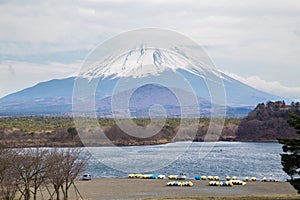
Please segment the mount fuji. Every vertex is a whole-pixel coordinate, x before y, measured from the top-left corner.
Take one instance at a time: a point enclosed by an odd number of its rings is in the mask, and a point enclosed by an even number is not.
[[[176,83],[175,74],[180,74],[190,85],[197,100],[201,115],[204,116],[209,115],[212,104],[210,93],[207,83],[207,79],[217,79],[222,81],[226,96],[226,111],[228,116],[244,116],[258,103],[273,100],[282,100],[283,98],[260,91],[233,78],[225,74],[214,69],[209,68],[204,64],[199,67],[195,67],[181,57],[185,55],[178,48],[174,48],[175,53],[165,52],[159,49],[141,47],[115,58],[91,65],[86,69],[80,72],[78,76],[61,79],[55,79],[48,81],[39,83],[34,86],[6,96],[0,99],[0,116],[48,115],[71,115],[72,111],[72,102],[74,86],[79,80],[88,86],[88,85],[100,83],[94,92],[95,108],[98,116],[103,117],[111,117],[112,111],[111,105],[113,94],[118,98],[131,94],[128,110],[129,109],[132,117],[149,117],[149,109],[154,105],[159,104],[165,108],[168,117],[180,117],[180,104],[174,91],[180,92],[184,96],[189,96],[190,91],[186,91],[179,87],[177,89],[175,83],[173,88],[150,81],[149,77],[157,77],[161,76],[166,80],[170,80]],[[124,89],[116,94],[114,89],[119,80],[137,81],[141,79],[145,79],[147,83],[137,86],[133,84],[128,86],[128,90]]]

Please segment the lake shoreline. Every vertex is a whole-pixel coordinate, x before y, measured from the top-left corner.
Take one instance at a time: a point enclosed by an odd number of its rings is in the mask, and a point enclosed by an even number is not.
[[[12,142],[3,140],[1,141],[0,142],[0,147],[7,148],[66,148],[91,147],[113,147],[117,146],[120,147],[147,146],[154,146],[161,145],[178,143],[183,142],[202,143],[209,142],[214,142],[218,143],[222,142],[237,143],[237,142],[244,143],[278,143],[278,141],[236,141],[238,140],[230,141],[226,140],[210,141],[178,141],[166,143],[145,144],[126,144],[122,145],[118,144],[109,144],[85,146],[84,144],[80,143],[68,142],[70,143],[62,143],[56,142],[36,145],[35,143],[27,143],[23,141],[18,141]]]

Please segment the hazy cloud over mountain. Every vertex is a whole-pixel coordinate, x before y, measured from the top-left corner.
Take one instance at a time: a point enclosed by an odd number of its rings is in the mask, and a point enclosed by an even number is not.
[[[300,1],[285,1],[235,1],[229,0],[213,1],[209,0],[205,1],[188,0],[184,1],[162,1],[154,0],[136,1],[123,0],[111,1],[81,0],[71,1],[45,0],[41,1],[35,0],[23,1],[14,0],[12,1],[0,1],[0,68],[1,72],[10,65],[14,71],[16,79],[7,78],[5,73],[1,73],[1,85],[0,96],[26,87],[42,80],[66,76],[76,72],[90,50],[103,41],[122,32],[143,27],[155,27],[175,30],[192,38],[204,47],[219,69],[233,73],[245,78],[252,85],[266,91],[270,91],[278,95],[285,94],[289,97],[295,97],[294,93],[299,91],[300,81],[299,76],[300,34]],[[262,80],[260,85],[253,77],[257,77]]]

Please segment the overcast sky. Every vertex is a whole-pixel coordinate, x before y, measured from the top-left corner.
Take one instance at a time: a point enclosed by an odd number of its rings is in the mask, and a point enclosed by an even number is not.
[[[300,100],[300,1],[293,0],[285,1],[267,0],[263,1],[255,0],[244,1],[222,0],[208,0],[204,1],[194,0],[135,0],[131,1],[127,0],[63,0],[0,0],[0,97],[49,79],[66,77],[76,73],[87,54],[100,43],[120,33],[134,29],[149,27],[154,27],[170,29],[186,35],[201,44],[220,70],[252,86],[270,93]]]

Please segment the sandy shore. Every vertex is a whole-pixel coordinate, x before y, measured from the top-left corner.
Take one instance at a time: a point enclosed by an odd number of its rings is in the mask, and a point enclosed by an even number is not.
[[[192,180],[194,187],[169,187],[165,184],[170,180],[158,180],[136,179],[99,178],[100,179],[94,179],[90,181],[76,181],[76,184],[84,199],[100,200],[109,199],[136,199],[159,198],[201,197],[238,196],[259,196],[266,195],[270,196],[275,195],[290,195],[294,196],[298,194],[288,182],[280,182],[276,183],[272,182],[248,182],[246,186],[220,187],[208,186],[208,181],[200,181]],[[75,199],[75,194],[71,188],[70,190],[71,194],[70,195],[71,199]]]

